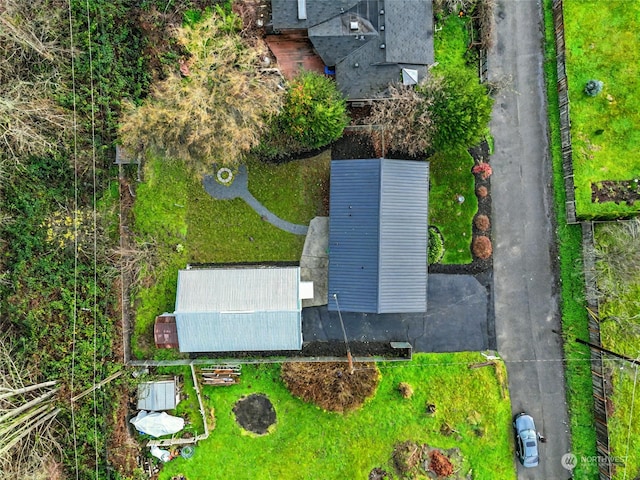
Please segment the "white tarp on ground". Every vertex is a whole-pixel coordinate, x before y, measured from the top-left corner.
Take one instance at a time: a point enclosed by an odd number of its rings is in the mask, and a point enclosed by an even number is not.
[[[138,413],[138,416],[132,418],[130,421],[136,428],[139,432],[147,434],[157,438],[166,435],[170,435],[178,432],[184,428],[184,419],[182,418],[169,415],[165,412],[155,412],[149,413],[143,410]]]

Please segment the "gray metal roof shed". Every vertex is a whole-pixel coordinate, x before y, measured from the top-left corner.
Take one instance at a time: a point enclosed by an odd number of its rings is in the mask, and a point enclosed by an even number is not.
[[[302,344],[300,281],[300,267],[243,267],[239,268],[223,268],[183,270],[179,271],[175,313],[180,352],[215,352],[301,350]]]
[[[172,410],[177,406],[178,400],[178,392],[175,378],[170,379],[138,383],[137,410],[157,411]]]
[[[329,310],[338,309],[333,295],[337,293],[339,308],[344,311],[378,313],[426,312],[427,280],[428,199],[429,166],[427,162],[383,159],[332,160],[330,191],[329,276]]]

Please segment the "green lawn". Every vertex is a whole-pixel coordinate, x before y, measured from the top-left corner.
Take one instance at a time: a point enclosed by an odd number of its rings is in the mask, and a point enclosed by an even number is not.
[[[609,202],[598,204],[591,202],[591,183],[606,180],[629,180],[640,177],[640,125],[640,44],[638,33],[640,26],[640,2],[580,0],[564,0],[564,13],[566,45],[566,64],[569,86],[571,125],[577,208],[578,216],[582,218],[605,217],[611,218],[639,212],[640,204],[631,206]],[[593,78],[604,83],[603,91],[597,97],[590,97],[583,92],[586,83]]]
[[[467,264],[473,261],[470,248],[472,239],[472,221],[478,206],[475,190],[474,178],[471,172],[474,163],[472,158],[466,150],[438,152],[429,159],[430,165],[429,224],[439,227],[444,239],[445,254],[440,263],[447,264]],[[475,73],[475,67],[468,64],[468,35],[466,25],[469,19],[451,15],[436,23],[439,29],[436,33],[434,39],[435,59],[441,66],[449,71],[469,69]],[[460,195],[464,196],[466,202],[459,204],[456,199]]]
[[[478,202],[475,193],[475,187],[474,178],[470,171],[475,162],[466,150],[461,150],[456,152],[439,153],[430,158],[429,224],[438,227],[443,235],[445,252],[441,263],[448,264],[469,264],[472,260],[470,246],[472,238],[472,220],[478,209]],[[456,200],[461,194],[466,200],[461,204]]]
[[[623,465],[617,467],[613,480],[622,480],[635,479],[640,472],[640,424],[637,419],[640,411],[640,372],[636,378],[636,368],[629,364],[624,365],[617,361],[613,369],[613,379],[614,391],[611,399],[615,409],[613,415],[609,416],[608,422],[610,446],[612,450],[612,455],[621,461]]]
[[[190,263],[228,263],[286,261],[299,261],[305,237],[285,232],[266,222],[242,200],[216,200],[207,194],[199,180],[191,175],[181,163],[150,155],[144,169],[144,182],[138,185],[133,213],[135,220],[135,233],[140,244],[151,244],[156,257],[145,270],[140,286],[134,294],[137,312],[132,344],[134,356],[139,357],[153,354],[152,327],[155,316],[166,311],[173,311],[178,270]],[[323,192],[328,183],[330,156],[328,152],[312,158],[280,164],[265,164],[252,159],[248,161],[249,177],[249,189],[256,198],[281,218],[295,223],[306,224],[317,215],[323,213]]]
[[[291,396],[279,378],[280,365],[244,366],[241,384],[229,387],[203,387],[203,394],[209,398],[207,408],[215,408],[216,427],[207,440],[199,443],[194,457],[189,460],[179,458],[165,465],[159,477],[166,480],[177,474],[201,480],[227,478],[236,480],[249,479],[366,479],[370,470],[378,466],[392,472],[390,458],[395,444],[407,439],[444,448],[460,447],[465,458],[463,471],[473,470],[473,478],[479,480],[515,480],[510,402],[502,396],[500,383],[492,367],[469,369],[467,364],[483,361],[484,357],[476,353],[432,355],[418,354],[411,363],[384,363],[379,365],[382,377],[377,394],[359,410],[345,415],[327,412]],[[273,403],[277,414],[277,425],[269,435],[258,437],[243,432],[236,424],[232,410],[234,403],[243,396],[252,393],[266,393]],[[416,392],[410,400],[403,399],[397,390],[397,384],[402,381],[410,383]],[[440,428],[445,421],[457,432],[450,436],[440,435]],[[436,404],[437,412],[431,417],[425,414],[426,402]],[[506,384],[504,365],[499,364],[502,380]]]

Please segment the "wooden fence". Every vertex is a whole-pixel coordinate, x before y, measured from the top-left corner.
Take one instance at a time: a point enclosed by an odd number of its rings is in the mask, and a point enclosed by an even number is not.
[[[603,359],[604,353],[591,347],[591,366],[596,436],[596,449],[598,457],[599,476],[600,480],[611,480],[613,474],[611,461],[608,430],[607,395],[605,383],[605,372],[603,366]],[[587,306],[588,316],[589,342],[593,345],[601,346],[601,341],[599,323],[598,307],[594,249],[594,231],[592,222],[586,222],[582,224],[582,242]]]
[[[568,87],[565,62],[565,42],[563,12],[563,0],[553,0],[553,14],[556,50],[557,86],[559,104],[562,162],[564,182],[564,186],[566,194],[566,219],[569,224],[577,224],[574,178],[572,159],[572,146],[570,130],[570,109],[568,93]]]
[[[478,51],[478,72],[479,78],[481,83],[486,83],[488,80],[488,71],[487,50],[480,48]]]

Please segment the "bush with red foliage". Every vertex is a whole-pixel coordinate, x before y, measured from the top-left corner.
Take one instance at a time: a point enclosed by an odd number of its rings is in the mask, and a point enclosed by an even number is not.
[[[479,175],[481,179],[485,180],[489,178],[492,174],[492,167],[487,163],[482,162],[475,165],[472,169],[472,173],[477,174]]]
[[[444,455],[438,451],[436,449],[430,453],[430,462],[429,466],[430,470],[440,477],[447,477],[453,474],[454,470],[453,466],[450,460]]]

